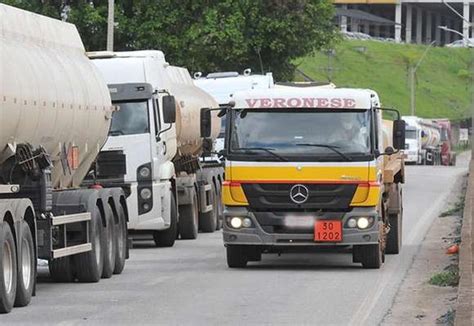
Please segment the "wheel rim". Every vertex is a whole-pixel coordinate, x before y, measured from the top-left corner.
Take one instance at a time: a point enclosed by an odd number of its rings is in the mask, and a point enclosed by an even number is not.
[[[101,252],[100,233],[100,226],[98,222],[97,225],[94,240],[96,255],[96,259],[97,265],[100,265],[101,257]]]
[[[22,278],[23,284],[25,289],[28,289],[30,285],[31,279],[31,273],[32,269],[31,260],[31,250],[30,243],[25,239],[23,239],[22,244]]]
[[[8,294],[12,291],[13,283],[13,256],[12,258],[13,252],[10,243],[7,241],[4,242],[3,255],[3,272],[5,289]]]

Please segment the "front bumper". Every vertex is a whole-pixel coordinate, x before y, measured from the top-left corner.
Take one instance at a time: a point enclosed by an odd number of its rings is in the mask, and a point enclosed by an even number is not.
[[[378,216],[374,207],[360,207],[352,209],[350,212],[330,212],[322,213],[318,212],[308,213],[304,213],[305,217],[313,225],[316,220],[342,220],[343,232],[342,241],[338,242],[314,242],[314,235],[312,227],[305,227],[295,226],[295,232],[275,233],[266,232],[263,227],[259,223],[254,213],[250,211],[245,207],[226,207],[224,213],[224,218],[223,237],[225,245],[246,245],[269,246],[279,246],[283,247],[296,246],[305,246],[326,247],[377,244],[379,236]],[[370,228],[363,230],[345,227],[347,220],[352,217],[362,217],[374,217],[375,221]],[[251,218],[253,226],[249,228],[234,229],[226,223],[228,217],[235,217],[235,216]],[[286,219],[285,214],[278,213],[274,213],[274,219],[282,218]],[[289,211],[288,216],[293,215]]]

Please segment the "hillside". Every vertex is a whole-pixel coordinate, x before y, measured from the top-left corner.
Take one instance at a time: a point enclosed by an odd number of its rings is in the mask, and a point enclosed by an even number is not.
[[[327,53],[320,53],[295,61],[300,71],[318,81],[327,81],[330,75],[328,67],[332,66],[332,80],[338,87],[347,86],[352,87],[371,88],[378,92],[385,107],[396,107],[404,114],[410,114],[410,92],[408,81],[408,64],[417,63],[427,46],[397,44],[373,41],[344,41],[340,42],[336,47],[334,56],[330,58]],[[423,117],[447,117],[453,119],[461,119],[470,116],[471,105],[469,69],[472,56],[467,49],[459,48],[443,48],[433,47],[427,53],[417,72],[416,105],[416,114]],[[301,79],[301,75],[296,78]]]

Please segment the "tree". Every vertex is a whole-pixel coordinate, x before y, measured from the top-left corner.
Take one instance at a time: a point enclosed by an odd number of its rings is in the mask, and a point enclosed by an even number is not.
[[[178,2],[171,0],[116,0],[115,50],[161,49],[170,63],[187,67],[191,71],[211,72],[218,70],[242,71],[250,67],[254,71],[272,71],[277,79],[284,80],[292,79],[295,67],[291,62],[295,59],[330,45],[337,35],[333,22],[333,4],[328,0],[182,0]],[[107,4],[107,0],[86,1],[82,0],[0,0],[26,9],[59,18],[66,5],[70,6],[68,21],[76,24],[87,49],[92,51],[105,49]]]

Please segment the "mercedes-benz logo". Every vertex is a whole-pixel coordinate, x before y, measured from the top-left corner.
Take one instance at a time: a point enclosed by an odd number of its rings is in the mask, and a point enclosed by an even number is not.
[[[309,197],[309,191],[307,187],[301,184],[296,184],[291,188],[290,193],[290,198],[294,203],[299,204],[306,202]]]

